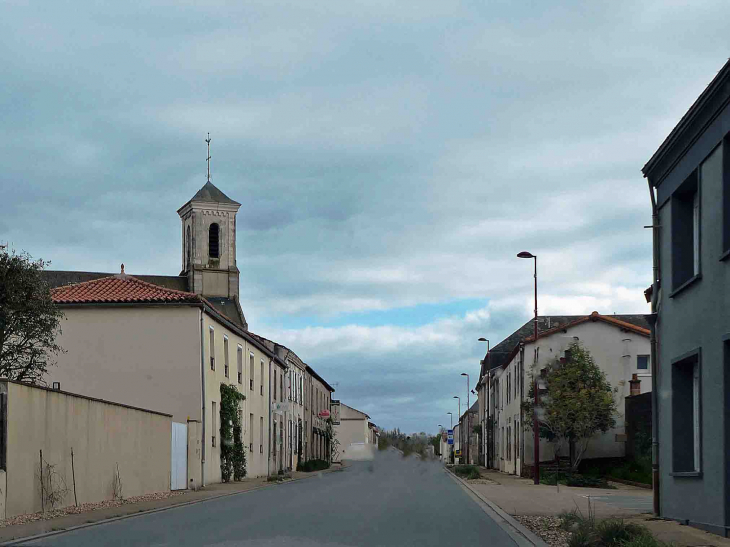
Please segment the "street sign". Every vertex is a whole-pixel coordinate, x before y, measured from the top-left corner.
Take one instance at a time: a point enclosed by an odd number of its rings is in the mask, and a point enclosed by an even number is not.
[[[448,436],[448,440],[447,444],[449,445],[453,445],[454,443],[454,434],[453,429],[451,429],[447,431]]]
[[[456,457],[460,457],[461,455],[461,451],[462,450],[459,449],[455,450],[455,455]]]
[[[324,418],[329,418],[330,416],[330,411],[325,409],[325,410],[320,411],[318,414],[319,417]]]

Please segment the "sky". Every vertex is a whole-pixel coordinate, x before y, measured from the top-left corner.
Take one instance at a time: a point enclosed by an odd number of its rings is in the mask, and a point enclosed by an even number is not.
[[[258,1],[35,2],[6,0],[0,5],[0,242],[51,262],[51,269],[118,272],[124,262],[127,273],[177,275],[181,268],[179,208],[206,182],[206,133],[211,132],[211,182],[242,205],[237,218],[241,302],[251,330],[288,346],[336,387],[335,397],[365,412],[382,428],[434,432],[458,409],[454,395],[467,399],[467,372],[473,388],[486,347],[476,339],[486,337],[494,345],[530,318],[533,306],[532,262],[515,258],[523,249],[538,255],[539,314],[649,313],[642,292],[651,282],[650,198],[640,169],[725,62],[730,48],[728,1],[467,2],[433,1],[300,2]]]

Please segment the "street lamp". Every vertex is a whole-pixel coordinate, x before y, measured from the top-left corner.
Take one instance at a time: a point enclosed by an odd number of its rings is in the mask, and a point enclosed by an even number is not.
[[[461,412],[460,398],[459,396],[455,396],[452,398],[457,398],[458,402],[457,424],[459,424],[460,426],[459,437],[459,443],[460,449],[463,454],[462,437],[462,431],[463,427],[461,427]]]
[[[451,423],[451,428],[453,431],[453,416],[452,412],[447,412],[448,415],[450,415]]]
[[[486,423],[483,428],[485,451],[485,463],[487,468],[490,468],[491,459],[490,448],[488,439],[491,432],[486,429],[489,427],[490,405],[490,389],[491,387],[489,383],[491,377],[489,361],[490,341],[484,337],[480,337],[478,341],[483,342],[487,342],[487,354],[485,355],[487,374],[486,397],[485,415],[484,419]]]
[[[517,254],[518,258],[534,259],[534,342],[535,354],[534,403],[533,423],[534,437],[534,484],[539,484],[539,425],[537,413],[537,408],[539,404],[539,394],[537,362],[538,315],[537,296],[537,256],[527,251],[524,251]]]
[[[471,433],[470,426],[470,401],[469,392],[470,384],[469,375],[466,373],[461,373],[461,375],[466,377],[467,381],[467,410],[466,414],[467,418],[467,428],[466,426],[467,433],[466,460],[467,465],[470,463],[469,454],[469,449]]]

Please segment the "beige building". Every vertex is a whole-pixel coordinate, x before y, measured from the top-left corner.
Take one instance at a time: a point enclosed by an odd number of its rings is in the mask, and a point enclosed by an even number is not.
[[[367,414],[342,403],[340,403],[340,424],[334,427],[336,437],[339,442],[339,456],[340,460],[345,460],[353,454],[357,454],[358,458],[363,452],[363,448],[366,450],[377,449],[377,445],[373,445],[369,424],[370,417]]]
[[[0,437],[0,519],[51,509],[53,496],[56,508],[72,505],[114,499],[116,482],[117,492],[126,498],[169,490],[171,467],[171,415],[42,387],[2,380],[0,384],[0,417],[3,433]],[[41,460],[44,477],[44,496],[41,490]]]
[[[305,432],[306,436],[305,455],[307,460],[316,459],[331,461],[330,446],[330,440],[327,435],[327,422],[333,410],[331,395],[335,390],[320,376],[311,367],[307,366],[307,373],[305,379],[307,390],[305,394]],[[338,410],[339,405],[335,405]]]
[[[220,384],[234,385],[245,397],[239,408],[247,457],[248,477],[263,476],[296,466],[299,446],[304,439],[306,364],[287,348],[250,332],[239,301],[239,272],[236,262],[236,215],[240,206],[208,181],[178,212],[181,222],[182,270],[179,276],[126,275],[124,269],[117,275],[94,272],[45,271],[43,276],[51,287],[54,302],[62,308],[66,317],[59,342],[68,352],[58,357],[58,366],[51,369],[47,380],[60,382],[65,389],[91,396],[172,414],[174,424],[171,484],[173,488],[196,487],[220,480]]]
[[[564,356],[566,350],[571,343],[578,342],[589,351],[616,391],[615,398],[617,405],[616,427],[606,433],[596,435],[589,442],[583,458],[624,457],[625,451],[624,398],[630,395],[630,381],[635,373],[640,380],[641,393],[651,389],[649,333],[642,316],[605,316],[593,311],[592,315],[575,317],[539,331],[536,344],[533,336],[526,336],[503,358],[500,367],[491,369],[488,383],[485,375],[479,382],[490,385],[488,418],[492,417],[492,446],[486,449],[492,453],[492,467],[508,473],[527,475],[533,464],[533,435],[530,427],[526,431],[522,420],[532,419],[521,415],[521,403],[527,395],[532,369],[540,370]],[[540,461],[551,461],[555,459],[555,444],[540,440]],[[564,448],[562,456],[568,456]]]

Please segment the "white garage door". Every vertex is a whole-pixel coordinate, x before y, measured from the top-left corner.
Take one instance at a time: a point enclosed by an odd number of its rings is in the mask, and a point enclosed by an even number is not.
[[[187,488],[187,424],[178,423],[172,422],[171,471],[171,490],[181,490]]]

